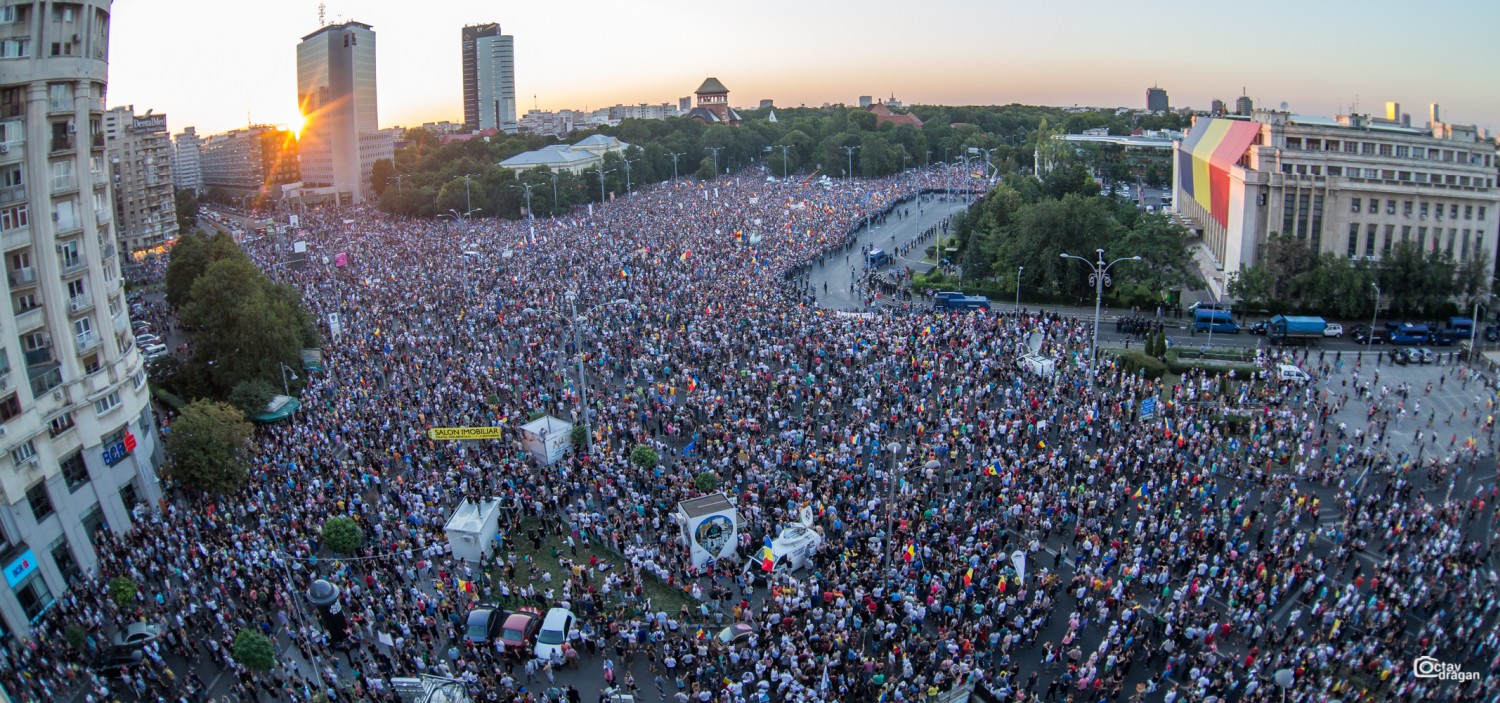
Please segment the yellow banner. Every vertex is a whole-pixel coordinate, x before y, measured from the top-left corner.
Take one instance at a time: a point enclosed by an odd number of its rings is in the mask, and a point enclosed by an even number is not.
[[[459,427],[457,428],[429,428],[428,433],[429,438],[433,440],[466,440],[497,439],[502,438],[503,427]]]

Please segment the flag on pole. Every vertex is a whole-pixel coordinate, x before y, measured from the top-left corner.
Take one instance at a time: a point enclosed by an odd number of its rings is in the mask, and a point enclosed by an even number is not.
[[[996,463],[992,463],[985,468],[984,474],[990,476],[998,476],[998,471]]]
[[[904,552],[903,559],[909,563],[913,561],[915,556],[914,544],[909,542]]]
[[[973,571],[972,567],[967,570],[967,571],[963,578],[964,587],[968,587],[972,585]]]
[[[1015,550],[1011,556],[1011,561],[1017,572],[1018,580],[1024,581],[1026,572],[1026,554],[1020,550]]]

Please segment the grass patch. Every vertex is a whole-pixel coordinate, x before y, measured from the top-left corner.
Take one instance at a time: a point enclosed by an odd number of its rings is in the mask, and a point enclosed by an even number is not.
[[[527,556],[537,568],[536,589],[545,591],[540,574],[546,572],[551,574],[552,580],[548,586],[554,588],[560,599],[562,583],[570,573],[561,563],[560,559],[569,559],[586,567],[590,556],[596,556],[602,561],[612,564],[611,570],[620,573],[629,573],[629,562],[596,540],[591,539],[587,550],[579,540],[576,557],[571,554],[565,540],[557,536],[548,534],[543,539],[539,550],[534,549],[531,540],[527,538],[527,532],[533,528],[541,529],[541,522],[534,518],[524,519],[512,538],[518,560],[516,572],[518,584],[525,582],[528,572],[524,564]],[[675,615],[684,604],[696,615],[697,603],[680,588],[674,588],[651,573],[642,573],[644,595],[651,600],[653,609]],[[613,592],[611,598],[617,598]]]

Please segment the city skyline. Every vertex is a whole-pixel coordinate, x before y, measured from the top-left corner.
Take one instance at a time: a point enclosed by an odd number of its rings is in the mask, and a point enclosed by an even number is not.
[[[1034,104],[1144,108],[1146,89],[1156,84],[1168,92],[1172,107],[1206,109],[1215,97],[1232,104],[1243,88],[1259,107],[1287,102],[1293,112],[1325,116],[1350,111],[1382,114],[1384,101],[1399,101],[1420,125],[1429,102],[1441,103],[1449,120],[1491,128],[1500,123],[1500,95],[1466,67],[1492,64],[1495,52],[1484,42],[1453,41],[1447,17],[1412,15],[1392,1],[1337,7],[1271,2],[1258,17],[1297,16],[1297,22],[1277,22],[1277,43],[1224,51],[1222,29],[1247,26],[1223,12],[1203,11],[1172,17],[1092,1],[1064,21],[1040,7],[970,7],[954,0],[941,0],[892,22],[893,2],[806,6],[775,2],[704,18],[697,6],[658,2],[624,15],[601,3],[593,13],[610,21],[560,21],[543,6],[514,6],[503,12],[479,3],[444,3],[415,14],[396,2],[329,3],[325,22],[352,20],[371,24],[380,35],[379,127],[464,120],[459,32],[465,24],[496,22],[515,39],[517,111],[593,108],[619,104],[675,102],[712,74],[726,83],[735,106],[753,106],[766,97],[783,107],[854,104],[859,95],[894,96],[907,104]],[[207,135],[259,122],[297,127],[295,46],[301,37],[318,29],[318,4],[310,1],[272,0],[263,11],[226,17],[234,32],[207,33],[188,30],[214,11],[184,14],[163,0],[150,0],[114,8],[109,105],[132,104],[169,115],[172,132],[191,125]],[[1479,27],[1500,19],[1500,8],[1474,2],[1465,13]],[[163,54],[156,39],[175,36],[179,50]],[[577,17],[589,17],[591,4],[573,5]],[[1371,52],[1371,46],[1400,47],[1399,51]],[[174,60],[182,56],[214,56],[213,60]]]

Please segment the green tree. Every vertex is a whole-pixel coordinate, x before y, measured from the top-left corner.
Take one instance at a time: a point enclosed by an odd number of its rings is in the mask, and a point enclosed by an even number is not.
[[[572,446],[576,452],[585,450],[587,446],[588,434],[587,429],[582,425],[575,425],[570,432],[570,438]]]
[[[310,339],[311,323],[291,289],[276,287],[247,259],[230,259],[216,262],[209,266],[193,285],[188,304],[183,309],[181,318],[185,324],[198,330],[194,338],[194,353],[188,363],[209,386],[204,390],[217,397],[224,397],[239,383],[247,380],[280,378],[281,365],[297,369],[302,348],[316,339]]]
[[[1294,300],[1301,297],[1301,284],[1304,280],[1304,274],[1312,269],[1316,255],[1307,243],[1290,235],[1280,235],[1271,233],[1264,248],[1264,265],[1269,273],[1272,283],[1270,297],[1277,300]]]
[[[1261,265],[1242,266],[1239,272],[1231,273],[1227,288],[1230,295],[1240,300],[1243,306],[1250,309],[1271,309],[1273,305],[1272,292],[1275,284],[1269,268]]]
[[[233,642],[233,652],[235,660],[247,668],[255,672],[265,672],[276,666],[275,649],[272,643],[265,635],[251,627],[246,627],[238,632]]]
[[[69,624],[64,630],[64,639],[70,646],[76,649],[81,649],[84,645],[87,639],[87,632],[80,626],[76,624]]]
[[[110,580],[107,587],[108,593],[111,599],[119,608],[124,609],[133,604],[137,596],[138,590],[136,583],[130,578],[123,576],[119,576]]]
[[[649,469],[655,467],[659,461],[658,453],[653,449],[645,445],[638,445],[632,451],[630,455],[631,462],[643,469]]]
[[[328,548],[336,553],[347,556],[352,555],[361,547],[364,538],[363,532],[359,526],[351,517],[337,516],[326,520],[322,528],[322,540]]]
[[[378,197],[382,195],[386,189],[394,184],[395,168],[393,160],[389,159],[378,159],[371,166],[371,188]]]
[[[175,189],[174,194],[175,208],[179,235],[188,233],[197,229],[196,219],[199,208],[199,202],[196,192],[191,189]]]
[[[698,473],[694,479],[694,484],[699,491],[706,494],[715,490],[719,483],[719,477],[716,473],[706,470]]]
[[[260,379],[247,379],[236,384],[231,391],[227,399],[228,403],[241,411],[245,417],[252,418],[265,412],[268,405],[276,394],[276,389],[269,383]]]
[[[240,411],[232,406],[201,398],[186,406],[166,437],[166,474],[172,479],[194,490],[223,495],[236,490],[246,479],[245,456],[253,430]]]

